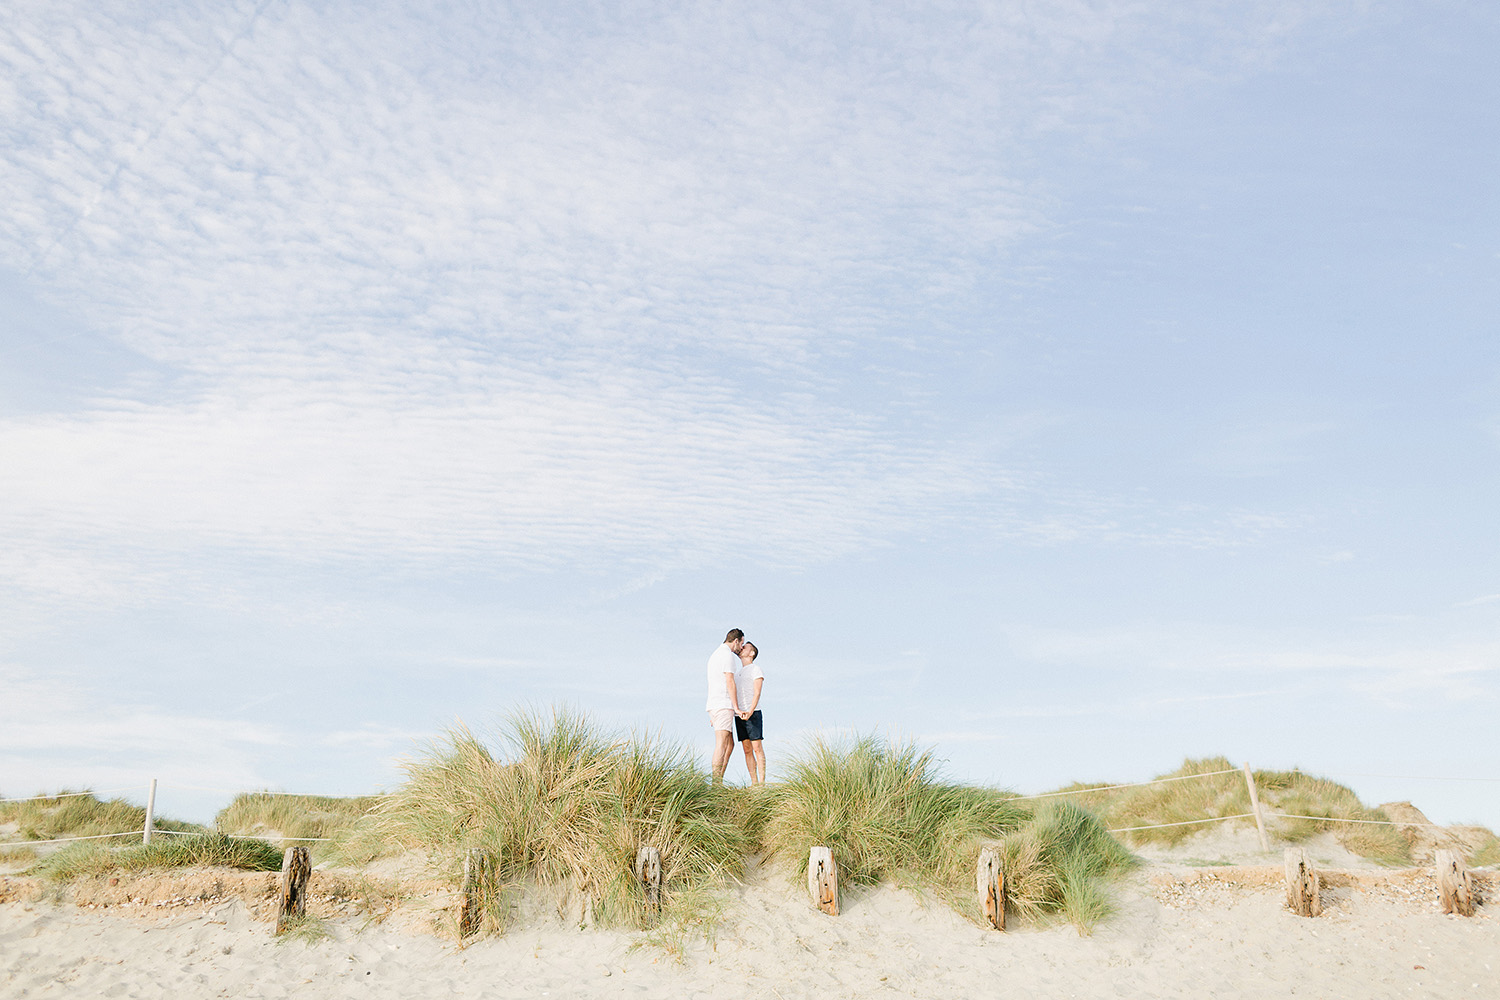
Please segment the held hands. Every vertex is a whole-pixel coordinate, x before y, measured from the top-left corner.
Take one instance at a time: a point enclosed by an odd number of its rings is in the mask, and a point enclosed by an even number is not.
[[[735,714],[742,720],[748,721],[753,713],[745,711],[739,711]]]

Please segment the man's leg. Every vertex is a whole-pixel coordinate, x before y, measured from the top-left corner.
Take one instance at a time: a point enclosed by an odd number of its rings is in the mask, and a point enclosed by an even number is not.
[[[731,732],[726,730],[715,730],[716,741],[713,759],[713,779],[716,784],[722,783],[724,773],[733,749],[733,737]]]
[[[753,784],[765,784],[766,762],[763,746],[763,740],[756,740],[744,743],[746,752],[747,762]]]
[[[754,744],[750,741],[742,741],[741,745],[744,752],[745,761],[748,775],[752,784],[756,784],[756,761],[753,748]]]

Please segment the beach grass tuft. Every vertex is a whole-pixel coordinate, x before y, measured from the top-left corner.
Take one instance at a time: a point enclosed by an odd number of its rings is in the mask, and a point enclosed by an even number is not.
[[[856,885],[889,881],[934,893],[974,920],[980,917],[972,882],[978,853],[987,842],[1001,844],[1006,858],[1007,895],[1011,906],[1027,918],[1061,912],[1085,933],[1110,910],[1108,882],[1133,865],[1133,858],[1104,828],[1091,812],[1068,802],[1033,810],[1017,802],[1012,794],[999,789],[958,784],[944,780],[932,751],[868,735],[842,741],[815,738],[787,764],[785,780],[760,789],[746,808],[750,829],[768,856],[795,862],[799,874],[805,874],[810,845],[830,847],[843,879]]]
[[[559,903],[603,924],[645,926],[651,922],[632,871],[638,848],[649,845],[660,851],[664,882],[663,917],[699,920],[693,889],[720,882],[741,870],[747,840],[734,819],[729,790],[709,782],[689,750],[648,736],[609,732],[582,714],[557,709],[547,715],[527,711],[512,715],[499,731],[494,748],[460,726],[405,763],[406,781],[340,840],[338,852],[356,864],[403,851],[423,851],[456,883],[468,848],[488,851],[486,927],[503,930],[511,892],[529,886],[549,887],[570,902]]]
[[[1187,760],[1177,770],[1157,776],[1157,780],[1199,775],[1203,778],[1120,789],[1097,785],[1075,784],[1060,790],[1072,793],[1065,798],[1099,814],[1109,828],[1154,827],[1121,833],[1130,843],[1175,845],[1216,824],[1189,822],[1214,817],[1242,816],[1252,810],[1243,772],[1224,756]],[[1410,845],[1397,826],[1378,825],[1390,819],[1382,810],[1366,807],[1349,787],[1299,771],[1256,770],[1252,772],[1261,806],[1266,813],[1288,813],[1313,819],[1269,818],[1267,831],[1280,840],[1296,843],[1320,832],[1331,832],[1344,847],[1354,853],[1387,865],[1411,863]],[[1252,818],[1228,821],[1252,826]]]
[[[131,804],[122,798],[102,800],[86,790],[80,793],[65,789],[53,795],[46,795],[23,801],[0,802],[0,824],[16,823],[19,829],[17,835],[21,841],[106,835],[144,829],[145,809]],[[158,816],[154,820],[155,829],[181,832],[206,832],[203,826]]]
[[[1002,842],[1008,902],[1021,915],[1034,917],[1057,911],[1066,916],[1081,933],[1087,933],[1114,910],[1113,898],[1108,891],[1108,883],[1137,864],[1134,856],[1110,834],[1095,814],[1070,801],[1044,801],[1024,826],[1007,836]]]
[[[239,793],[215,818],[216,829],[231,835],[255,837],[275,842],[306,843],[315,857],[325,853],[320,840],[333,840],[351,828],[382,800],[383,796],[338,797],[283,794],[266,791]]]
[[[1476,848],[1470,856],[1469,863],[1476,867],[1500,867],[1500,838],[1490,832],[1487,839]]]
[[[232,837],[219,833],[203,833],[188,836],[164,837],[148,845],[139,844],[124,848],[107,846],[98,842],[85,842],[70,845],[45,857],[28,870],[28,874],[60,882],[113,872],[134,872],[191,867],[225,867],[253,871],[279,871],[284,853],[276,846],[260,840]]]

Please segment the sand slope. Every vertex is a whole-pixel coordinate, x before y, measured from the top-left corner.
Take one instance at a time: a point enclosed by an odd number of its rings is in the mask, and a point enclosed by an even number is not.
[[[431,915],[370,925],[364,916],[331,917],[332,938],[313,944],[274,941],[257,895],[267,876],[247,876],[250,892],[194,901],[118,903],[108,909],[38,899],[0,903],[0,997],[393,997],[764,997],[1140,997],[1323,998],[1500,997],[1500,924],[1491,908],[1470,919],[1442,915],[1426,873],[1356,871],[1330,879],[1324,916],[1310,921],[1286,912],[1274,867],[1188,868],[1157,864],[1135,874],[1122,888],[1120,914],[1086,939],[1067,926],[1024,928],[1003,935],[982,930],[943,907],[892,887],[849,892],[843,916],[826,918],[781,877],[758,873],[728,893],[726,914],[713,943],[691,943],[680,963],[636,934],[579,928],[554,918],[535,921],[461,950],[430,932]],[[129,883],[111,888],[128,900]]]

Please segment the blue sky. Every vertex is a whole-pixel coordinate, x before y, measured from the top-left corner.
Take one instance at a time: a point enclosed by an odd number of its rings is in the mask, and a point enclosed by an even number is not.
[[[707,749],[701,667],[727,627],[743,627],[763,648],[769,760],[816,731],[875,730],[934,744],[956,777],[1035,792],[1071,780],[1136,780],[1211,754],[1342,777],[1368,800],[1412,799],[1436,820],[1500,823],[1500,532],[1497,182],[1500,14],[1461,3],[655,5],[78,4],[19,2],[0,36],[0,795],[71,786],[139,788],[160,777],[165,812],[206,819],[237,788],[360,793],[399,781],[396,759],[459,718],[481,731],[517,707],[564,704]]]

